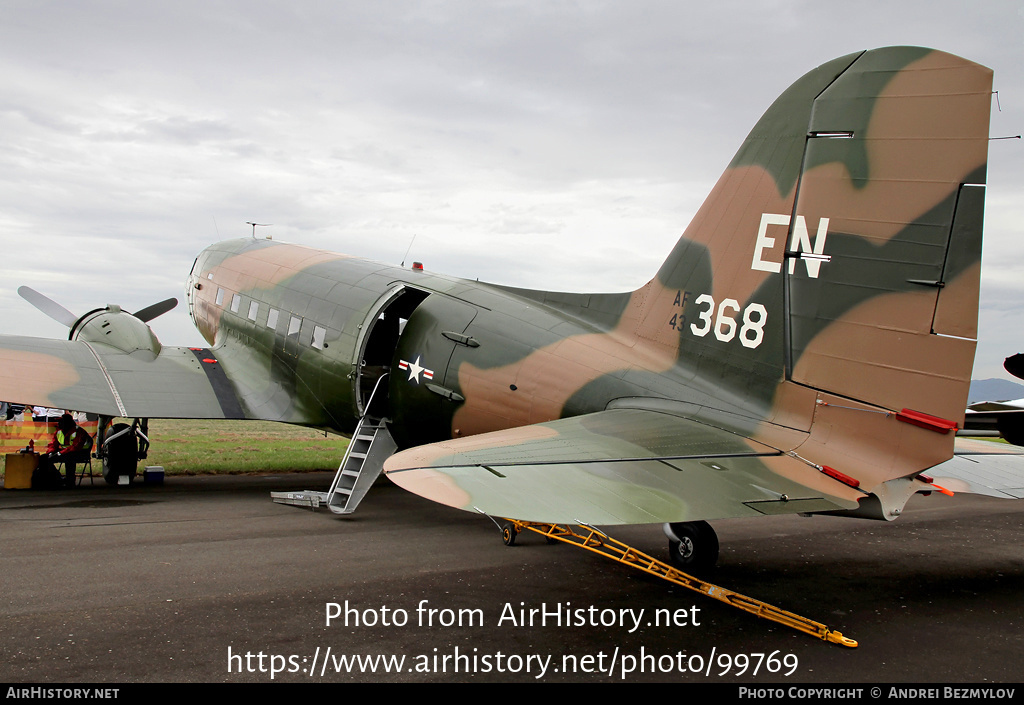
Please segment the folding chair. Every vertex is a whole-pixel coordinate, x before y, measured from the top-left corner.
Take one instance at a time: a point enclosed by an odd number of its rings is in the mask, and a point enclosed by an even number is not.
[[[77,481],[77,485],[80,486],[84,477],[88,475],[92,486],[94,483],[94,478],[92,466],[92,457],[90,453],[88,460],[82,463],[80,467],[76,472]]]

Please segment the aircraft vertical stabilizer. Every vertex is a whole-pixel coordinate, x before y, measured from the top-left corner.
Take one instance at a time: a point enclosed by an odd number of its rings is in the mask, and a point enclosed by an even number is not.
[[[679,333],[679,366],[739,396],[777,406],[780,378],[893,410],[909,408],[954,421],[962,418],[972,364],[976,325],[991,79],[991,70],[955,56],[923,48],[891,47],[841,57],[812,70],[783,93],[758,122],[646,291],[647,310],[639,330],[645,338],[669,342]]]

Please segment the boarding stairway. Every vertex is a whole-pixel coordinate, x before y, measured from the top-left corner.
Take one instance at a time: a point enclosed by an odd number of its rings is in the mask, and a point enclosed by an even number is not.
[[[293,492],[271,492],[273,502],[290,505],[308,507],[315,509],[324,504],[335,514],[348,514],[353,513],[383,469],[384,462],[395,452],[397,446],[387,428],[387,419],[374,413],[374,400],[380,395],[386,394],[386,373],[378,381],[352,436],[347,449],[328,492],[309,491]],[[382,384],[385,391],[381,392]]]

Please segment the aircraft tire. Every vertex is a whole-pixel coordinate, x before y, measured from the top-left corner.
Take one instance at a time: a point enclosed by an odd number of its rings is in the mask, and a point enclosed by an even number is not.
[[[134,434],[130,433],[112,441],[106,448],[106,454],[103,460],[103,478],[108,484],[116,485],[120,476],[125,475],[129,478],[129,485],[133,481],[137,473],[138,457],[138,440]],[[129,429],[129,424],[119,423],[113,425],[108,434],[112,435],[124,429]]]
[[[507,523],[502,526],[502,537],[503,543],[507,546],[511,546],[515,545],[516,539],[518,532],[512,523]]]
[[[674,523],[669,525],[674,537],[669,538],[669,557],[672,565],[685,572],[697,572],[709,570],[716,564],[719,554],[719,543],[716,532],[707,522],[702,521]]]

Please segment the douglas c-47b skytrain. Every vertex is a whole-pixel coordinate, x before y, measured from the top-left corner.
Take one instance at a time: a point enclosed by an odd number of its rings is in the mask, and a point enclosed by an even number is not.
[[[927,48],[893,47],[845,55],[808,72],[781,95],[758,122],[651,282],[629,293],[568,294],[480,283],[252,237],[216,243],[198,255],[187,282],[188,311],[210,347],[198,350],[160,345],[145,323],[162,305],[131,315],[114,305],[77,317],[38,294],[35,303],[69,323],[69,340],[0,337],[0,399],[95,412],[107,417],[265,419],[353,433],[352,447],[329,498],[345,512],[380,471],[409,491],[454,507],[522,520],[597,524],[666,523],[677,562],[688,566],[713,562],[718,544],[706,520],[787,513],[836,513],[891,520],[915,492],[993,487],[1002,481],[981,471],[965,481],[931,468],[952,458],[955,431],[962,424],[975,351],[992,71],[964,59]]]

